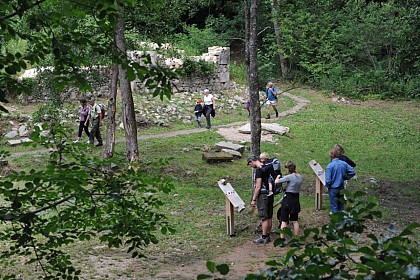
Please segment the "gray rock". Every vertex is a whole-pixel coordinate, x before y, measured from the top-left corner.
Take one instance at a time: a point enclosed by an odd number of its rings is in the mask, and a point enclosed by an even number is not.
[[[216,148],[218,148],[220,150],[225,148],[228,149],[236,151],[242,154],[244,152],[245,148],[245,146],[241,145],[235,144],[231,142],[221,141],[223,142],[220,142],[216,143]]]
[[[18,136],[19,135],[18,131],[14,130],[13,130],[9,132],[4,135],[4,138],[11,139],[12,139]]]
[[[275,123],[262,123],[261,126],[264,134],[264,131],[272,133],[277,134],[283,135],[289,132],[290,129],[287,127],[285,127]],[[251,132],[250,125],[249,123],[243,126],[238,129],[238,132],[245,134],[250,134]]]
[[[18,130],[19,136],[21,137],[25,137],[29,135],[30,131],[28,129],[27,131],[27,127],[24,123],[24,125],[21,125]]]
[[[11,147],[21,145],[22,141],[21,143],[21,140],[9,140],[6,142],[9,146],[13,146]]]
[[[229,153],[230,154],[235,158],[242,158],[242,154],[239,152],[235,150],[227,149],[222,149],[221,152]]]

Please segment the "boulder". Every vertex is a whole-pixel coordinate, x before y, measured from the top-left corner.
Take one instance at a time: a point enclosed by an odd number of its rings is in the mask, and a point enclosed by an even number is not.
[[[216,143],[216,147],[218,150],[227,149],[233,150],[239,152],[241,155],[245,150],[245,146],[241,145],[235,144],[231,142],[221,141],[223,142],[220,142]]]
[[[18,136],[19,135],[18,131],[14,130],[13,130],[9,132],[4,135],[4,138],[11,139],[12,139]]]

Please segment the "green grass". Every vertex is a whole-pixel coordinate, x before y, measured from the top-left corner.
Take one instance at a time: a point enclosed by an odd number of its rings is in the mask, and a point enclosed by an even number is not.
[[[350,181],[349,188],[370,189],[369,178],[376,178],[381,188],[382,182],[391,182],[391,186],[403,194],[412,196],[419,201],[420,168],[419,163],[420,134],[418,102],[402,102],[380,101],[357,102],[352,105],[334,103],[324,95],[308,90],[296,90],[292,92],[308,99],[312,102],[296,114],[280,118],[279,123],[290,128],[290,133],[286,136],[277,136],[277,143],[261,142],[261,150],[279,158],[283,164],[289,160],[293,160],[304,177],[304,187],[301,198],[302,209],[301,224],[311,224],[314,205],[313,190],[315,177],[307,162],[315,158],[324,168],[329,162],[328,151],[334,144],[339,143],[346,149],[346,154],[358,164],[356,168],[358,179]],[[147,247],[146,254],[150,259],[132,261],[132,265],[111,268],[107,273],[110,279],[126,274],[138,277],[155,274],[158,270],[174,264],[188,264],[198,259],[210,259],[223,254],[236,245],[249,241],[255,236],[256,214],[248,207],[243,213],[235,214],[238,236],[234,238],[227,237],[225,222],[225,197],[216,184],[219,179],[224,178],[231,183],[247,205],[250,199],[250,169],[246,164],[246,159],[240,159],[229,163],[207,164],[200,158],[207,145],[211,146],[225,139],[213,130],[206,130],[200,133],[164,138],[143,140],[139,141],[140,161],[145,161],[169,157],[173,158],[168,166],[162,167],[162,172],[175,181],[175,188],[170,194],[162,194],[162,199],[166,202],[161,211],[165,213],[177,231],[173,236],[160,236],[160,243]],[[94,264],[89,257],[91,250],[102,257],[124,262],[128,258],[123,249],[98,249],[98,244],[94,241],[74,245],[68,248],[77,257],[84,260],[84,266],[89,269],[85,274],[95,276],[93,270]],[[224,113],[212,120],[214,125],[247,119],[247,113],[245,109],[240,112]],[[160,133],[180,129],[188,129],[192,126],[179,123],[170,128],[157,128],[140,130],[141,134]],[[24,158],[14,159],[20,164],[10,163],[18,168],[29,168],[33,162],[33,155]],[[294,105],[294,101],[283,97],[285,104],[280,103],[280,110],[284,110]],[[124,158],[125,150],[125,143],[118,143],[116,149],[119,157]],[[315,215],[326,215],[328,207],[328,199],[324,197],[324,210]],[[385,212],[385,218],[392,218],[389,212]],[[31,270],[23,270],[23,274],[29,275]],[[98,153],[102,150],[93,148],[92,152]]]

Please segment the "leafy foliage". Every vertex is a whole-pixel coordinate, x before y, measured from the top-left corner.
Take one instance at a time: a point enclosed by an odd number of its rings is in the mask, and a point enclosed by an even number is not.
[[[215,73],[215,69],[216,67],[214,63],[205,61],[201,59],[197,61],[190,58],[185,58],[183,62],[182,72],[188,77],[198,76],[201,77],[207,77],[211,76]]]
[[[419,64],[415,61],[420,55],[418,38],[415,34],[418,29],[418,6],[415,1],[387,1],[379,3],[375,1],[337,1],[323,0],[312,3],[305,1],[282,1],[279,8],[282,46],[281,51],[291,64],[293,77],[307,83],[332,90],[340,94],[357,97],[361,97],[374,94],[384,98],[402,97],[417,98],[419,93],[415,86],[419,84],[418,78]]]
[[[101,160],[91,155],[85,145],[67,145],[65,139],[69,138],[66,132],[60,126],[52,127],[50,137],[40,137],[40,128],[36,127],[32,139],[41,143],[46,147],[52,149],[50,159],[43,168],[33,169],[28,172],[14,172],[6,177],[0,179],[0,191],[3,202],[0,208],[0,219],[1,225],[0,240],[9,242],[10,247],[1,252],[0,261],[3,266],[15,261],[20,256],[24,256],[27,263],[37,263],[42,270],[44,279],[64,278],[69,279],[78,279],[80,271],[75,269],[69,256],[64,249],[66,245],[96,237],[110,247],[127,247],[127,252],[134,257],[143,257],[142,249],[149,244],[158,242],[155,234],[160,230],[163,234],[173,232],[165,217],[158,210],[163,204],[158,196],[159,192],[169,193],[173,187],[172,182],[156,173],[152,163],[148,162],[137,166],[123,164],[114,159]],[[0,277],[16,277],[1,272]],[[159,165],[166,164],[162,160]]]
[[[291,246],[290,250],[280,259],[267,262],[270,268],[259,274],[249,274],[244,278],[248,280],[259,279],[398,279],[417,279],[420,275],[420,258],[417,244],[410,238],[420,226],[419,224],[411,224],[399,233],[394,227],[387,228],[388,233],[381,236],[376,236],[372,234],[364,234],[368,221],[381,216],[381,212],[377,210],[378,204],[376,198],[370,198],[367,202],[361,198],[366,195],[362,192],[356,192],[348,202],[348,211],[335,213],[331,216],[331,222],[321,228],[309,228],[304,230],[303,235],[294,238],[291,230],[287,228],[281,231],[288,236],[285,240],[279,239],[274,241],[274,246]],[[211,263],[206,266],[211,272],[215,273],[215,265]],[[196,279],[206,279],[213,277],[209,275],[199,275]],[[346,196],[351,197],[348,191]],[[223,269],[227,274],[228,269]]]

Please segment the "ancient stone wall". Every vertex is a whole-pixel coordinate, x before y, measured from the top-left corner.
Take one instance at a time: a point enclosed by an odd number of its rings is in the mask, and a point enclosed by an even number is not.
[[[182,77],[174,82],[173,92],[201,92],[207,88],[213,93],[218,93],[231,87],[229,67],[230,59],[230,47],[208,47],[208,52],[200,56],[188,57],[192,60],[198,61],[203,60],[207,62],[215,64],[215,71],[213,75],[206,77]],[[92,93],[95,96],[107,96],[109,93],[109,83],[111,74],[108,67],[98,67],[91,69],[86,69],[83,71],[92,72],[88,77],[93,76],[97,78],[90,79],[94,90]],[[150,56],[152,65],[158,65],[172,69],[176,69],[181,68],[184,60],[177,58],[166,57],[159,53],[155,50],[147,51]],[[144,86],[144,81],[135,80],[130,83],[133,93],[148,93],[149,91]],[[62,95],[63,100],[80,98],[80,94],[75,87],[69,87]],[[145,51],[132,51],[127,53],[131,60],[142,63],[141,57]],[[35,78],[39,71],[43,71],[43,69],[28,69],[20,78]]]
[[[173,92],[200,92],[207,88],[214,93],[227,89],[231,86],[230,79],[229,63],[230,63],[230,47],[209,47],[208,52],[199,56],[189,57],[190,59],[198,61],[203,60],[207,62],[215,64],[215,71],[213,75],[208,77],[183,77],[174,82]],[[182,59],[164,57],[155,51],[149,51],[147,52],[151,57],[152,64],[157,63],[162,66],[174,69],[181,68],[183,63]],[[144,88],[142,81],[136,80],[131,83],[131,85],[133,92],[148,92],[148,90]],[[144,53],[142,52],[131,52],[130,57],[137,62],[141,61],[138,58]]]

